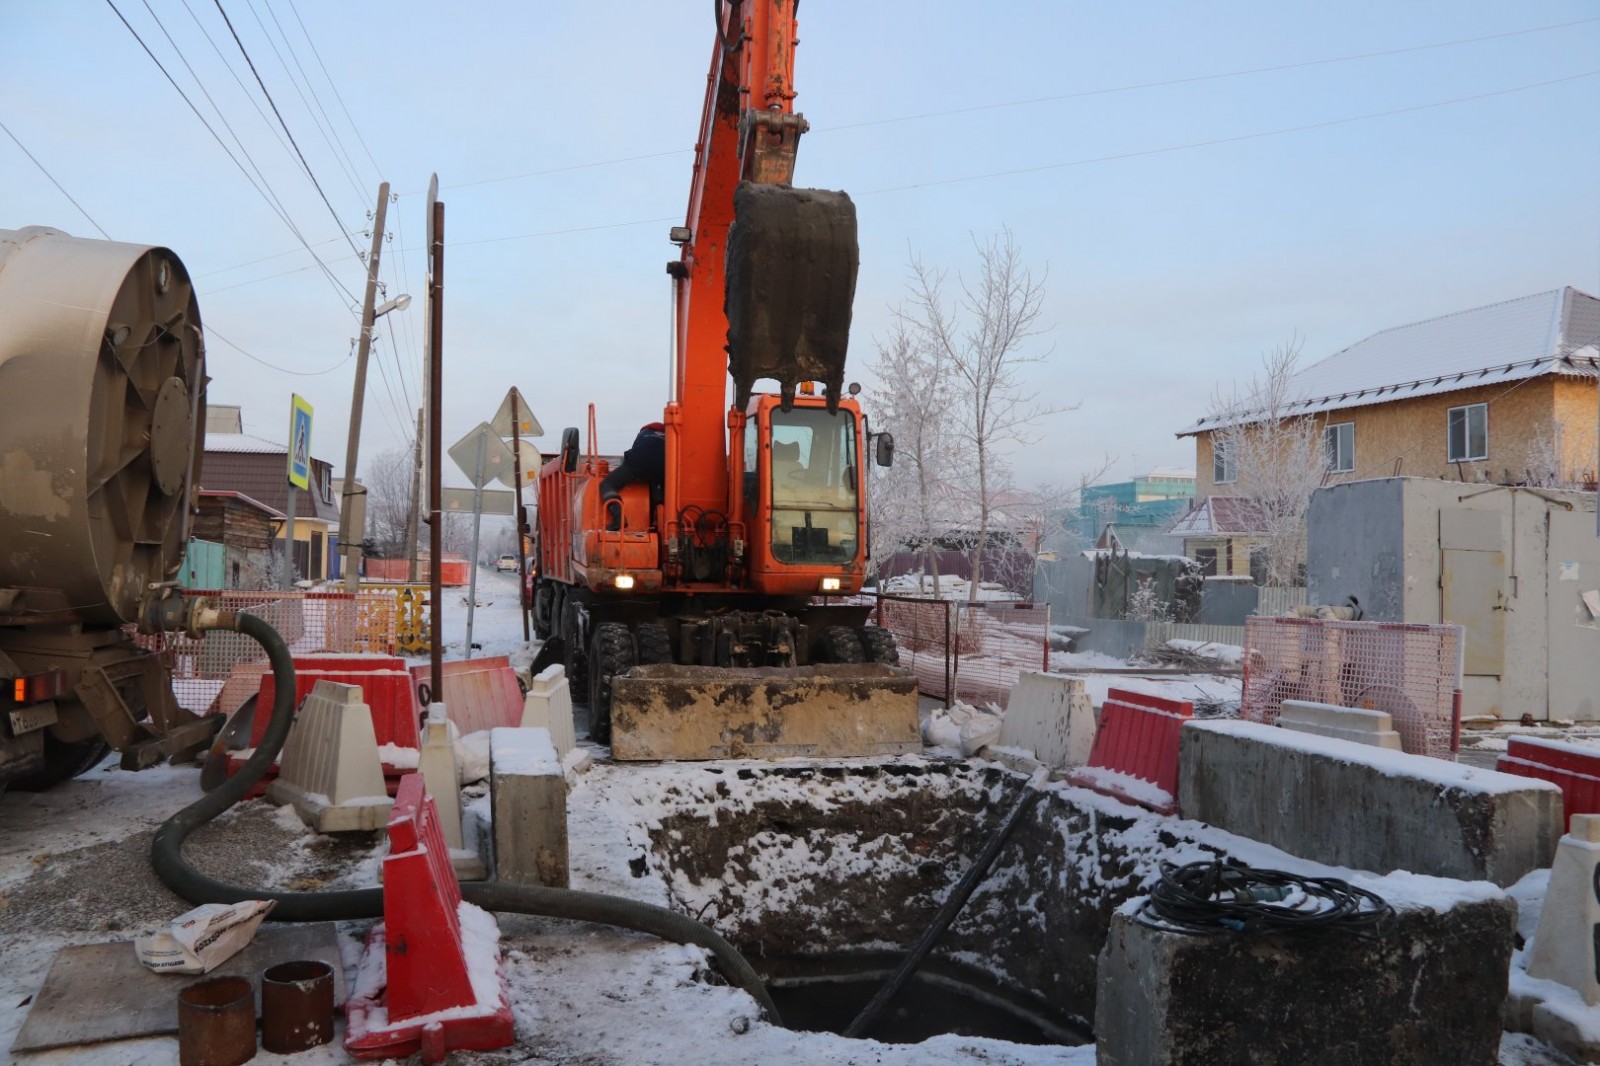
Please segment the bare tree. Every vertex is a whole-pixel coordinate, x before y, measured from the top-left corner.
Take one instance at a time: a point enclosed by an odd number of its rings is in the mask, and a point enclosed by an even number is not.
[[[892,553],[905,547],[923,553],[923,581],[932,576],[932,596],[939,597],[938,558],[940,491],[954,468],[948,425],[954,392],[950,366],[942,348],[927,344],[925,333],[904,307],[895,308],[889,334],[877,343],[878,356],[872,367],[882,386],[873,391],[873,409],[880,429],[894,434],[895,464],[874,474],[872,498],[872,548],[881,580]]]
[[[971,598],[977,598],[984,552],[990,539],[997,500],[1011,485],[1004,457],[1008,448],[1032,444],[1036,439],[1030,429],[1040,418],[1063,409],[1034,404],[1021,379],[1021,368],[1044,360],[1049,352],[1028,353],[1026,343],[1044,331],[1040,324],[1047,274],[1038,277],[1024,264],[1009,228],[983,242],[975,240],[978,261],[975,279],[956,278],[961,297],[953,299],[944,292],[946,276],[913,257],[911,305],[905,322],[915,329],[920,343],[948,363],[958,391],[959,417],[951,420],[951,432],[971,456],[971,465],[957,481],[965,481],[976,511],[977,527],[969,541],[972,569]]]
[[[1304,521],[1312,493],[1326,481],[1328,460],[1321,422],[1313,415],[1291,413],[1297,399],[1292,382],[1302,348],[1298,337],[1270,350],[1263,358],[1262,370],[1242,392],[1236,385],[1231,394],[1215,393],[1207,418],[1217,424],[1209,436],[1220,467],[1231,468],[1235,479],[1230,493],[1247,501],[1265,542],[1267,585],[1276,586],[1296,585],[1304,558],[1305,536]]]
[[[371,540],[378,555],[390,558],[407,556],[409,549],[407,540],[411,515],[412,457],[410,450],[394,449],[379,454],[368,462],[364,483],[367,490],[367,537]]]

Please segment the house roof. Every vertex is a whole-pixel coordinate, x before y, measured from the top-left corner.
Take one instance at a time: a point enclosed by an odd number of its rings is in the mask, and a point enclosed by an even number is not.
[[[285,519],[283,512],[267,505],[242,492],[223,490],[202,490],[198,492],[199,497],[226,499],[233,499],[262,512],[272,519]]]
[[[270,454],[287,455],[287,446],[281,443],[275,443],[253,435],[241,433],[208,432],[205,437],[204,447],[207,452]]]
[[[281,445],[273,449],[247,447],[237,450],[212,448],[213,435],[208,437],[200,484],[201,491],[222,491],[239,493],[280,512],[286,513],[288,508],[288,490],[286,452]],[[331,469],[325,461],[313,458],[311,462],[311,488],[296,494],[296,515],[299,520],[314,519],[337,525],[339,518],[339,504],[330,489]]]
[[[1600,300],[1570,286],[1380,331],[1297,372],[1290,381],[1290,414],[1317,413],[1548,375],[1596,378],[1600,352]],[[1231,418],[1206,416],[1178,434],[1191,435],[1231,423]]]
[[[1228,496],[1206,496],[1197,501],[1194,506],[1177,521],[1170,531],[1171,535],[1190,537],[1241,535],[1264,532],[1266,525],[1255,502],[1242,497]]]

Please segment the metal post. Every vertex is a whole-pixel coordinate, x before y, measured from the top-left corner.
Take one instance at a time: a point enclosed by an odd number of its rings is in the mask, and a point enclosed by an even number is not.
[[[414,451],[415,456],[411,496],[411,507],[407,520],[408,584],[415,584],[417,580],[418,564],[418,543],[422,464],[424,449],[424,410],[419,408],[417,414],[417,424]]]
[[[518,559],[518,592],[519,612],[522,616],[523,630],[525,643],[531,639],[529,624],[529,606],[527,591],[527,562],[523,531],[522,488],[522,472],[520,458],[520,415],[517,390],[512,389],[508,397],[511,405],[513,440],[513,466],[515,490],[513,515]]]
[[[368,265],[368,274],[363,303],[341,499],[340,522],[341,552],[344,557],[344,584],[347,592],[358,592],[364,530],[352,530],[357,462],[367,368],[371,344],[379,264],[390,186],[383,181],[379,187]]]
[[[431,656],[431,689],[433,702],[444,702],[442,659],[442,585],[441,581],[442,529],[440,470],[442,443],[440,421],[442,393],[444,226],[444,203],[433,201],[432,238],[430,242],[429,317],[430,354],[428,371],[430,388],[429,399],[429,472],[428,501],[430,528],[430,597],[432,625]]]
[[[474,484],[474,505],[472,546],[469,561],[469,590],[466,632],[465,659],[473,659],[473,630],[475,610],[477,577],[479,566],[478,558],[480,539],[486,442],[484,435],[478,434]]]
[[[285,557],[282,569],[282,584],[285,589],[292,589],[294,585],[294,552],[296,505],[296,486],[291,482],[288,487],[285,531]]]

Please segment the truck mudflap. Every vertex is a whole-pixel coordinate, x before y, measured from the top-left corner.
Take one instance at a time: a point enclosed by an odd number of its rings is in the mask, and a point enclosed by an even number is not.
[[[639,666],[612,678],[612,757],[619,761],[703,760],[737,758],[888,756],[922,752],[917,679],[898,668],[880,664],[832,664],[790,668],[726,668],[672,665]]]

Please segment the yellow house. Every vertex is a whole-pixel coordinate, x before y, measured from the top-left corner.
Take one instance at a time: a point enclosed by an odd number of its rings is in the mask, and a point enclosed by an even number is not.
[[[1291,380],[1289,414],[1314,416],[1322,429],[1328,464],[1324,484],[1401,475],[1514,485],[1596,486],[1596,384],[1600,334],[1600,300],[1570,286],[1381,331],[1298,371]],[[1228,449],[1214,447],[1212,435],[1223,423],[1209,416],[1178,433],[1196,438],[1197,506],[1210,505],[1212,524],[1191,511],[1173,531],[1186,534],[1186,549],[1218,551],[1218,573],[1248,573],[1249,531],[1218,527],[1216,499],[1225,499],[1238,474]],[[1229,553],[1245,566],[1222,564]]]

